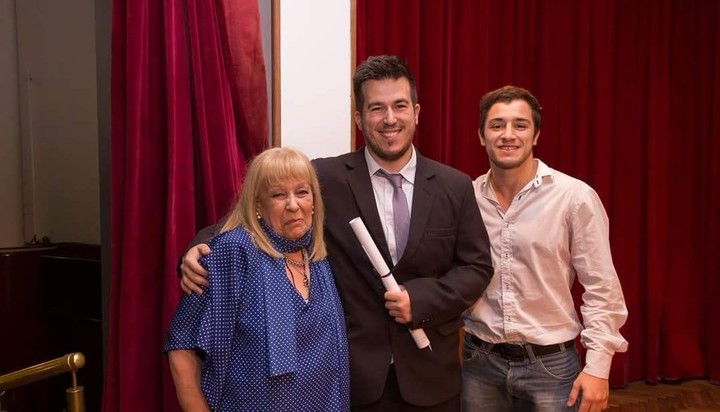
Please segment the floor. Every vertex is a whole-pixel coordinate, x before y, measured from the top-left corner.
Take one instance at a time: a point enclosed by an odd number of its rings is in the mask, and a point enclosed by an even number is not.
[[[704,380],[693,380],[675,384],[664,384],[648,385],[643,382],[632,382],[627,388],[611,391],[609,407],[606,411],[615,412],[655,412],[674,411],[699,412],[720,411],[720,385],[716,385]]]

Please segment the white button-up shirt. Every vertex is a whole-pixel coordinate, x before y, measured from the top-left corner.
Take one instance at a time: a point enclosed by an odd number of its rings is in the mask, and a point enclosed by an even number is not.
[[[489,181],[490,172],[474,180],[475,193],[489,236],[495,273],[483,296],[465,314],[466,330],[487,342],[550,345],[572,340],[580,333],[582,345],[587,349],[585,373],[602,378],[608,378],[613,353],[627,350],[627,342],[618,331],[628,316],[621,287],[611,258],[608,217],[596,192],[586,183],[550,168],[537,159],[537,175],[513,198],[507,212],[500,206]],[[576,276],[584,288],[581,307],[584,329],[575,311],[571,288]]]

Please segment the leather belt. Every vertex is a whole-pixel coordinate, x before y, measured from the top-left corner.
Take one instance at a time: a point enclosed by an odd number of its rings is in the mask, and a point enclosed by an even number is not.
[[[507,343],[491,344],[480,339],[470,333],[465,333],[474,344],[478,346],[487,346],[492,345],[490,352],[496,353],[506,360],[517,361],[521,361],[530,358],[524,345],[511,344]],[[543,345],[529,344],[535,357],[539,357],[556,353],[574,346],[574,340],[570,340],[564,343],[549,345]]]

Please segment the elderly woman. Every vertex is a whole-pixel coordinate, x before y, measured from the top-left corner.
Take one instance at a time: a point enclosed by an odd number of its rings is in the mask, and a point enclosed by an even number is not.
[[[323,234],[324,211],[316,174],[307,157],[298,151],[286,148],[275,148],[264,151],[251,162],[237,203],[218,234],[210,243],[212,252],[200,261],[209,272],[209,284],[202,295],[184,295],[170,325],[163,351],[167,352],[180,405],[187,411],[349,411],[349,382],[348,359],[343,312],[326,256]]]

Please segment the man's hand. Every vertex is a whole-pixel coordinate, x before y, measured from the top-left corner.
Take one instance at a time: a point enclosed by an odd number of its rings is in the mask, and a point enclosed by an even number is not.
[[[202,294],[203,290],[202,288],[208,285],[207,277],[208,273],[199,263],[199,259],[203,256],[209,254],[211,250],[207,244],[199,244],[189,249],[183,257],[180,268],[182,276],[180,282],[181,289],[187,294],[195,293]]]
[[[607,379],[600,378],[581,372],[574,382],[568,398],[567,406],[572,406],[577,402],[578,395],[582,395],[581,403],[579,408],[579,412],[591,412],[602,411],[608,407],[609,391],[609,384]]]
[[[388,311],[390,316],[398,323],[405,324],[412,322],[412,315],[409,295],[404,287],[400,286],[402,291],[389,291],[385,292],[384,297],[386,301],[385,306]]]

